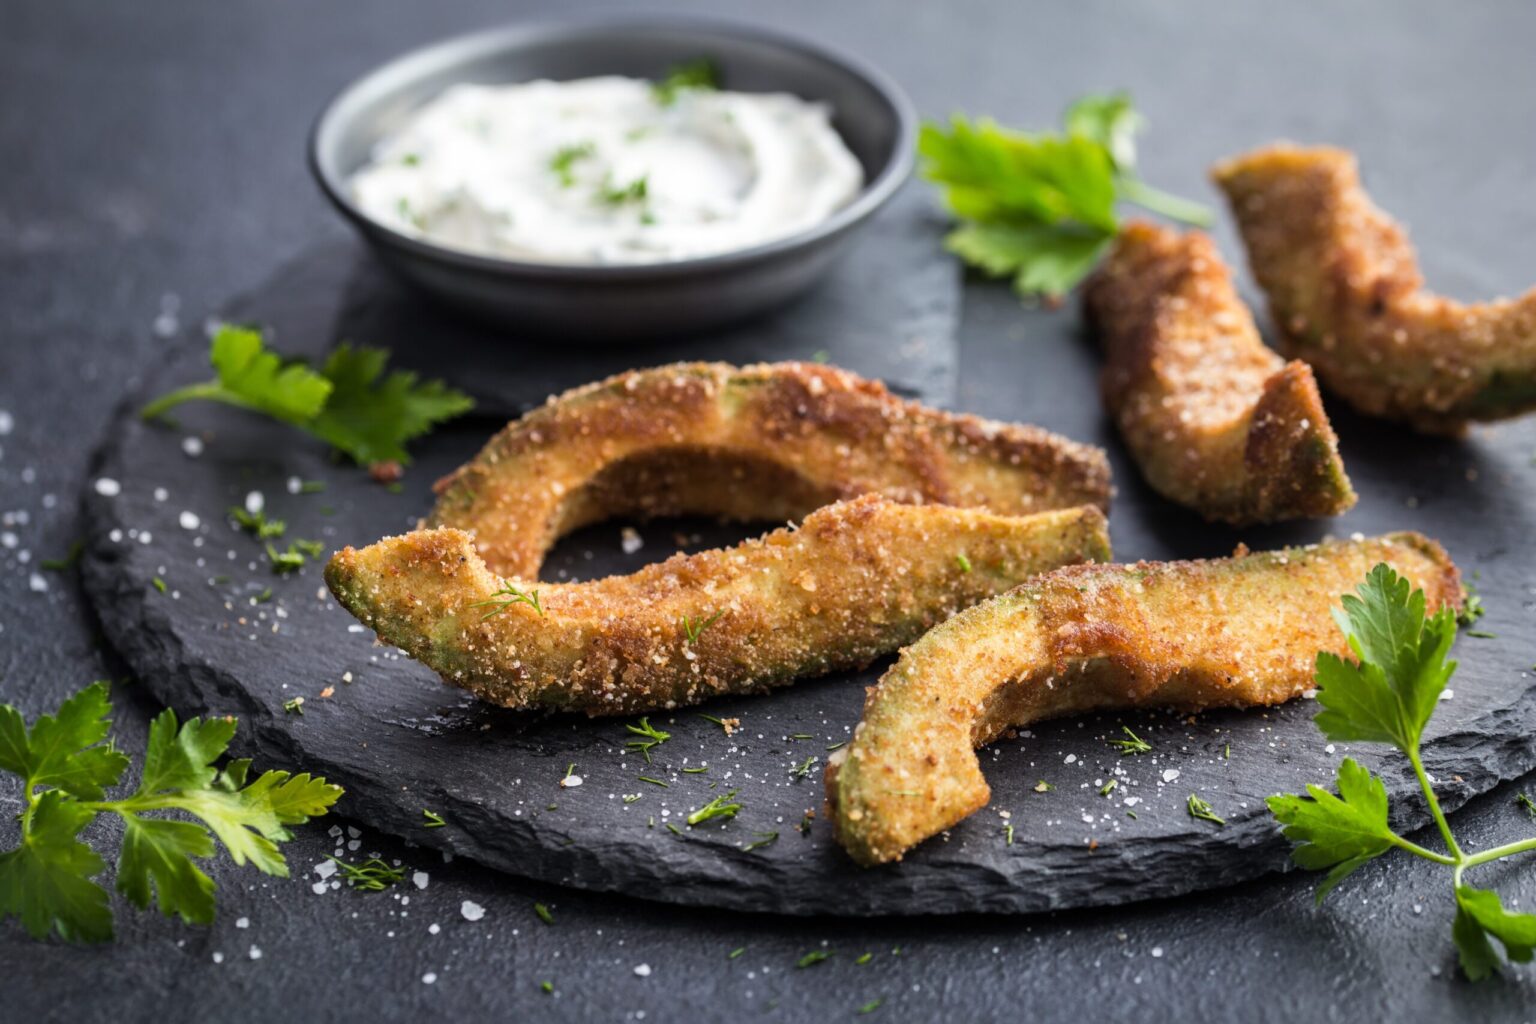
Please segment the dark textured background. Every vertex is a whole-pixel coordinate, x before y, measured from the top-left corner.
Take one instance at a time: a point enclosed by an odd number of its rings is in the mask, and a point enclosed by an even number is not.
[[[439,1015],[586,1019],[844,1019],[875,997],[886,1001],[871,1019],[1251,1019],[1525,1019],[1534,989],[1526,971],[1475,988],[1453,978],[1445,871],[1398,856],[1368,867],[1322,910],[1313,909],[1310,880],[1289,876],[1166,903],[1049,917],[864,923],[677,910],[534,885],[387,842],[363,829],[362,853],[378,850],[431,873],[430,885],[393,894],[311,893],[308,879],[279,882],[217,865],[221,912],[214,927],[198,930],[120,908],[117,944],[87,951],[31,942],[11,925],[0,930],[8,983],[0,1019],[349,1019]],[[42,1],[7,4],[0,63],[0,403],[15,425],[0,441],[0,512],[19,547],[0,549],[0,694],[33,715],[92,678],[118,674],[72,581],[53,575],[46,594],[28,589],[35,561],[61,553],[78,533],[75,503],[97,437],[134,376],[164,344],[151,329],[167,292],[179,297],[183,322],[196,320],[306,246],[342,234],[305,175],[300,152],[311,113],[348,78],[417,41],[553,9],[513,4],[158,3],[119,5]],[[1212,198],[1201,174],[1209,159],[1276,136],[1344,143],[1359,151],[1378,201],[1411,222],[1432,284],[1466,298],[1516,292],[1531,283],[1536,69],[1528,54],[1536,10],[1515,3],[1435,6],[1384,2],[1348,4],[928,4],[710,4],[855,48],[903,81],[925,114],[963,108],[1022,124],[1043,124],[1079,92],[1125,85],[1154,123],[1143,162],[1152,182]],[[1003,409],[985,371],[1019,347],[1072,331],[1073,312],[1022,315],[1003,290],[973,285],[966,294],[958,406],[1022,419],[1050,397],[1051,381],[1025,378]],[[1520,782],[1473,802],[1454,822],[1474,847],[1515,838],[1530,826],[1511,804]],[[117,689],[121,742],[137,750],[152,706],[127,685]],[[1484,876],[1527,906],[1536,896],[1536,877],[1516,864]],[[333,847],[321,828],[308,828],[287,851],[305,869]],[[794,961],[824,942],[839,955],[804,971]],[[487,908],[473,925],[459,913],[465,899]],[[534,900],[554,908],[552,928],[533,917]],[[1529,606],[1500,613],[1528,623]]]

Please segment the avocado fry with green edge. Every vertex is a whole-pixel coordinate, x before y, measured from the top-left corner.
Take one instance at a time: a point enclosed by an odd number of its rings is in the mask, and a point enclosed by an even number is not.
[[[325,578],[338,600],[381,637],[487,701],[510,707],[536,707],[615,715],[679,707],[728,693],[758,692],[806,676],[859,667],[914,640],[950,615],[1052,568],[1111,557],[1105,517],[1094,505],[1017,517],[938,505],[907,505],[870,495],[816,510],[797,528],[783,528],[731,548],[675,556],[630,575],[566,584],[519,583],[492,574],[476,551],[472,536],[457,529],[421,530],[334,555]]]
[[[1108,463],[1103,451],[1036,428],[943,412],[895,397],[881,384],[830,366],[807,363],[764,364],[739,368],[721,363],[688,363],[629,372],[561,394],[507,426],[470,462],[437,484],[439,499],[422,526],[472,532],[478,553],[493,572],[526,580],[536,579],[545,554],[560,536],[603,519],[698,515],[745,522],[795,522],[821,506],[873,492],[898,501],[983,508],[1010,516],[1093,504],[1107,511],[1111,492]]]
[[[1235,214],[1255,278],[1267,295],[1272,317],[1289,353],[1310,363],[1325,386],[1366,414],[1393,419],[1427,433],[1461,434],[1469,421],[1497,420],[1536,410],[1536,288],[1514,299],[1467,305],[1426,291],[1413,247],[1402,227],[1374,205],[1360,184],[1355,157],[1344,149],[1277,144],[1222,162],[1212,172]]]
[[[1084,309],[1105,353],[1100,385],[1104,402],[1149,484],[1165,497],[1212,520],[1241,525],[1341,514],[1356,502],[1310,367],[1299,361],[1286,362],[1266,347],[1212,240],[1202,232],[1181,232],[1137,221],[1123,229],[1106,260],[1084,289]]]
[[[1375,565],[1385,562],[1425,592],[1428,608],[1460,607],[1462,591],[1457,570],[1442,547],[1414,532],[1213,560],[1078,566],[1055,571],[960,613],[907,647],[866,698],[864,713],[850,743],[830,758],[825,778],[829,809],[837,839],[857,862],[867,865],[898,860],[916,844],[958,823],[986,804],[991,796],[975,752],[1010,728],[1068,714],[1151,707],[1197,711],[1210,708],[1273,705],[1292,699],[1312,686],[1319,651],[1352,657],[1333,616],[1344,595]]]

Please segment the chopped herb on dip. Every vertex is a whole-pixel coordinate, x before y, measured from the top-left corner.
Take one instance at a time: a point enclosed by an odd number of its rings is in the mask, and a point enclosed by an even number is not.
[[[376,147],[372,161],[351,179],[352,194],[362,210],[397,230],[463,251],[541,262],[577,264],[643,263],[697,257],[751,247],[807,229],[831,216],[857,194],[863,183],[863,169],[831,125],[829,107],[786,94],[750,94],[712,89],[701,77],[664,89],[644,80],[610,76],[562,82],[540,81],[498,86],[458,85],[428,103]]]

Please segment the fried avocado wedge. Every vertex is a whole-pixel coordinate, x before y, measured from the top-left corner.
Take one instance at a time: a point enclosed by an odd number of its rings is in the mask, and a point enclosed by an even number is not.
[[[872,495],[815,510],[797,529],[785,528],[731,548],[674,557],[630,575],[572,584],[524,583],[495,575],[485,566],[470,535],[457,529],[420,530],[357,550],[349,547],[332,557],[324,576],[336,598],[385,642],[398,646],[455,684],[502,706],[582,711],[595,716],[651,711],[696,703],[721,694],[759,691],[803,677],[860,666],[909,642],[954,613],[1057,566],[1109,559],[1105,516],[1093,505],[1026,516],[1001,516],[983,510],[900,504]]]
[[[1496,420],[1536,409],[1536,289],[1516,299],[1467,305],[1426,292],[1413,249],[1403,229],[1375,206],[1360,185],[1355,158],[1347,151],[1326,147],[1304,148],[1279,144],[1217,164],[1212,176],[1226,195],[1237,220],[1255,277],[1268,296],[1271,312],[1290,354],[1310,362],[1325,385],[1365,413],[1401,421],[1425,432],[1460,433],[1469,421]]]
[[[798,362],[742,367],[696,362],[631,372],[565,393],[508,425],[469,463],[438,484],[439,500],[423,526],[459,528],[473,533],[479,554],[494,572],[535,580],[546,552],[561,535],[608,517],[704,515],[730,520],[776,522],[794,521],[831,502],[874,492],[899,501],[980,507],[1011,516],[1090,504],[1107,509],[1111,491],[1105,453],[1038,429],[942,412],[896,398],[880,384],[832,367]]]
[[[1228,271],[1210,237],[1198,232],[1181,233],[1144,222],[1128,224],[1085,290],[1084,309],[1105,350],[1101,386],[1105,404],[1148,482],[1162,495],[1213,520],[1242,525],[1343,513],[1356,501],[1310,369],[1299,361],[1287,363],[1265,346],[1249,312],[1237,296]]]
[[[1369,569],[1384,561],[1425,592],[1428,608],[1461,604],[1458,570],[1437,544],[1413,532],[1400,534],[1207,561],[1083,566],[1053,572],[951,618],[908,648],[868,695],[863,716],[850,743],[831,760],[826,773],[828,801],[838,839],[856,861],[868,865],[892,861],[923,840],[951,827],[986,804],[990,794],[974,751],[1010,728],[1078,712],[1151,707],[1191,710],[1279,704],[1311,688],[1318,651],[1350,655],[1331,614]]]

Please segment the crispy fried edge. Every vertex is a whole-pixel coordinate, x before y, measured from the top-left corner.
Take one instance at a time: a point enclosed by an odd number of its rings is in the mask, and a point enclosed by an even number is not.
[[[1425,291],[1414,250],[1404,230],[1373,203],[1360,184],[1355,157],[1343,149],[1276,144],[1221,162],[1212,169],[1213,180],[1226,194],[1246,245],[1252,270],[1268,297],[1272,315],[1292,354],[1311,362],[1326,386],[1366,413],[1403,421],[1426,433],[1460,433],[1471,420],[1496,420],[1536,409],[1536,288],[1513,300],[1466,305]]]
[[[1084,309],[1106,352],[1100,387],[1106,404],[1148,482],[1162,495],[1211,519],[1239,525],[1342,513],[1356,502],[1310,369],[1301,362],[1285,363],[1266,348],[1211,238],[1199,232],[1180,233],[1145,222],[1127,224],[1111,253],[1084,291]],[[1223,397],[1212,404],[1212,391]]]
[[[739,368],[724,363],[691,363],[629,372],[567,392],[508,425],[469,463],[438,483],[439,501],[423,526],[464,528],[475,534],[480,554],[493,569],[513,577],[533,580],[550,546],[566,531],[614,515],[722,514],[730,518],[796,519],[828,501],[874,492],[899,500],[981,507],[1009,515],[1091,504],[1107,509],[1111,491],[1108,462],[1102,451],[1036,428],[943,412],[895,397],[881,384],[830,366],[802,363],[761,364]],[[589,486],[618,465],[663,452],[681,453],[667,472],[639,473],[615,489]],[[745,473],[732,480],[704,457],[710,452],[785,470],[804,480],[800,493],[787,495],[783,475]],[[689,455],[699,455],[709,486],[676,487],[677,472]],[[864,475],[849,473],[856,457],[867,467]],[[702,500],[711,507],[684,507]]]
[[[905,505],[870,495],[817,510],[796,530],[782,529],[730,549],[674,557],[629,575],[582,583],[537,585],[541,609],[518,603],[487,617],[484,605],[505,582],[485,568],[466,532],[449,529],[425,530],[382,541],[360,552],[349,547],[332,557],[324,576],[336,598],[381,637],[484,699],[510,707],[550,707],[593,714],[622,714],[680,706],[729,692],[753,692],[797,678],[869,663],[959,610],[1060,565],[1110,557],[1106,518],[1094,505],[1011,518],[976,509]],[[690,613],[697,636],[690,639],[681,615]],[[723,608],[719,621],[698,627]]]
[[[1439,545],[1414,532],[1210,561],[1084,566],[1056,571],[951,618],[906,650],[869,695],[853,739],[825,771],[828,808],[839,841],[855,860],[866,865],[897,860],[911,847],[960,821],[986,804],[991,795],[974,750],[1010,728],[1072,711],[1158,706],[1196,709],[1281,703],[1311,686],[1317,650],[1350,655],[1330,612],[1376,562],[1387,561],[1425,591],[1429,606],[1460,606],[1462,595],[1457,569]],[[1153,576],[1162,609],[1146,597]],[[1248,585],[1233,591],[1234,574]]]

